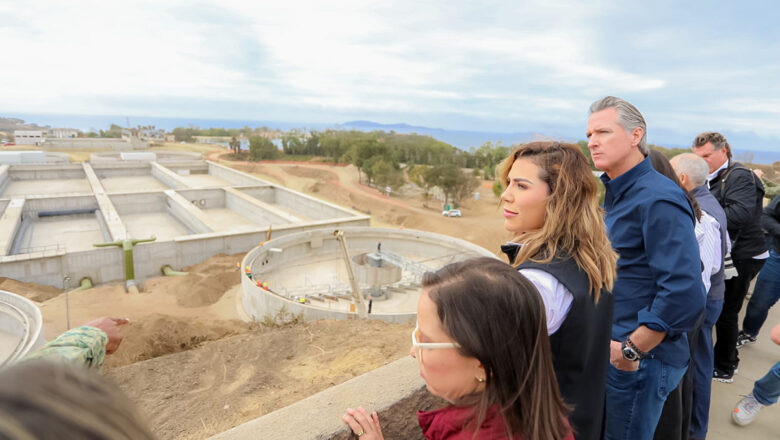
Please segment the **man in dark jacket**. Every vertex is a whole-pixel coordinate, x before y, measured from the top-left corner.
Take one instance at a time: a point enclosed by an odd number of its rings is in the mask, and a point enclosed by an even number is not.
[[[762,226],[772,240],[770,252],[770,256],[767,260],[757,279],[753,294],[748,304],[743,324],[743,329],[739,336],[737,344],[740,346],[755,342],[760,329],[765,321],[769,310],[780,298],[780,195],[774,197],[768,206],[764,209],[762,217]]]
[[[727,218],[729,236],[732,242],[731,256],[738,275],[726,280],[723,309],[716,325],[717,341],[714,348],[714,366],[713,379],[730,384],[739,361],[736,346],[739,331],[738,326],[738,315],[751,282],[761,269],[768,255],[760,222],[763,203],[764,188],[759,178],[749,169],[738,163],[731,160],[731,148],[723,135],[716,132],[705,132],[696,137],[693,144],[694,153],[708,162],[710,174],[708,178],[710,191],[722,206]]]

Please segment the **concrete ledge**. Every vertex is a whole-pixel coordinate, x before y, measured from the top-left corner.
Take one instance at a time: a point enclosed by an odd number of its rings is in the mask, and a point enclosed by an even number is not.
[[[219,225],[212,222],[210,218],[181,195],[172,190],[167,190],[163,192],[167,195],[169,203],[169,213],[195,233],[207,233],[214,232],[219,230]]]
[[[7,255],[11,250],[12,245],[19,226],[22,220],[22,216],[25,200],[24,198],[16,198],[10,200],[4,211],[0,211],[0,256]]]
[[[285,212],[272,205],[250,196],[240,191],[233,188],[225,188],[225,205],[226,207],[242,214],[259,224],[279,224],[290,223],[294,224],[303,223],[301,219]]]
[[[156,162],[150,162],[151,168],[151,175],[173,189],[186,189],[190,188],[177,174]]]
[[[341,419],[347,407],[363,406],[367,411],[378,411],[384,437],[390,439],[423,439],[415,412],[443,406],[444,402],[429,393],[419,375],[417,361],[409,356],[333,387],[288,406],[209,438],[209,440],[238,440],[259,439],[272,440],[351,439],[356,438]]]
[[[94,195],[100,209],[100,214],[106,227],[108,228],[108,233],[113,241],[122,240],[129,237],[127,231],[111,200],[107,195],[103,186],[90,164],[86,162],[82,164],[86,176],[91,186]]]
[[[220,164],[210,161],[205,161],[208,165],[208,173],[213,176],[228,182],[232,185],[256,185],[259,183],[271,183],[256,177],[252,176],[248,174]]]

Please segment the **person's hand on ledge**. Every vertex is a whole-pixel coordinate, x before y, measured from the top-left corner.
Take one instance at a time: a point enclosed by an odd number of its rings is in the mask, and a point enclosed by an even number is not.
[[[354,434],[361,440],[383,440],[383,437],[377,413],[374,412],[369,415],[367,411],[361,407],[356,408],[358,409],[347,408],[346,413],[342,418],[345,423],[349,426]]]

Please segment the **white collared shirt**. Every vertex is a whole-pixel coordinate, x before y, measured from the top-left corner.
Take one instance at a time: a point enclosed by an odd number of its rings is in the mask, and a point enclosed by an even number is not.
[[[703,265],[703,269],[701,273],[702,280],[706,291],[708,292],[711,286],[711,276],[719,270],[723,262],[721,252],[721,244],[720,227],[716,219],[702,210],[702,217],[695,225],[695,233],[700,252],[700,258]]]
[[[710,182],[715,179],[720,172],[722,170],[728,168],[730,160],[729,162],[728,158],[721,166],[712,173],[709,174],[707,179],[708,189],[710,186]]]
[[[527,268],[518,271],[529,280],[536,287],[544,302],[547,322],[548,335],[554,334],[560,327],[565,320],[572,305],[574,299],[572,293],[552,275],[542,270]]]

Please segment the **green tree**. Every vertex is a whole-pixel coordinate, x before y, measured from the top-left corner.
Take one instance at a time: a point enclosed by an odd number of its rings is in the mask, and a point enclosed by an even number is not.
[[[266,138],[261,136],[253,136],[249,138],[250,146],[249,144],[250,160],[256,161],[259,160],[272,160],[278,157],[279,153],[278,148],[273,143],[273,142]]]
[[[445,193],[445,203],[453,202],[457,204],[466,197],[470,196],[479,185],[479,179],[468,173],[462,172],[460,168],[453,164],[439,165],[430,168],[425,175],[426,180],[439,187]]]
[[[174,138],[178,142],[194,142],[194,137],[193,139],[195,129],[191,128],[177,127],[173,129]]]
[[[122,127],[115,124],[111,124],[109,130],[103,131],[105,130],[99,130],[100,137],[105,138],[121,138],[122,134]]]
[[[380,187],[389,187],[396,189],[403,185],[404,180],[402,171],[385,159],[380,158],[372,163],[370,167],[373,175],[375,184]]]
[[[238,155],[240,152],[240,147],[241,143],[240,142],[236,137],[234,135],[229,143],[230,148],[233,150],[234,154]]]
[[[500,181],[494,181],[492,188],[493,193],[496,197],[500,197],[504,190],[504,188]]]

